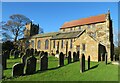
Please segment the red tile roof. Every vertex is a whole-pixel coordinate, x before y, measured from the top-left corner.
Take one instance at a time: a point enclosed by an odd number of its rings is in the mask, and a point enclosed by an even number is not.
[[[90,24],[94,23],[103,22],[106,20],[106,14],[100,14],[102,15],[92,16],[87,18],[83,18],[78,20],[74,20],[69,22],[65,22],[62,26],[61,29],[68,28],[75,26],[82,25]]]

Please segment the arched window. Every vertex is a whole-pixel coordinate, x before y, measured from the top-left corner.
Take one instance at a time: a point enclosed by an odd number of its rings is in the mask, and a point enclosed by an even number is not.
[[[38,49],[40,49],[41,45],[41,41],[39,39],[38,44]]]
[[[45,42],[45,49],[48,49],[49,47],[49,43],[48,38]]]
[[[55,48],[55,39],[53,42],[53,48]]]
[[[70,48],[72,48],[72,38],[70,41]]]
[[[34,47],[34,40],[31,40],[31,45],[33,49]]]
[[[61,48],[63,48],[63,40],[61,40]]]

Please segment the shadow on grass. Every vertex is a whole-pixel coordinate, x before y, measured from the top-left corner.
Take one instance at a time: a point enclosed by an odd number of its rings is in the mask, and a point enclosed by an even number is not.
[[[93,65],[90,69],[84,70],[87,71],[97,68],[99,64],[98,64],[94,66]]]

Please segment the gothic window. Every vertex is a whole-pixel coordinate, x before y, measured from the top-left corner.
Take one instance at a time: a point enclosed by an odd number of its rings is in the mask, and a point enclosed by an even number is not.
[[[38,44],[38,49],[40,49],[41,45],[41,41],[39,39]]]
[[[85,44],[82,44],[82,50],[85,51]]]
[[[48,49],[49,47],[49,43],[48,38],[45,42],[45,49]]]
[[[31,45],[33,49],[34,47],[34,40],[31,40]]]
[[[53,48],[55,48],[55,39],[53,42]]]
[[[63,40],[61,40],[61,48],[63,48]]]
[[[72,38],[70,41],[70,48],[72,48]]]

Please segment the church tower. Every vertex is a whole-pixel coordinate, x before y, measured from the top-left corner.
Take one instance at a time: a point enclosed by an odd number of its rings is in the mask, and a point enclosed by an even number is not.
[[[26,25],[24,33],[24,38],[29,38],[31,36],[35,35],[39,33],[39,25],[40,24],[36,25],[31,22],[27,24]]]

